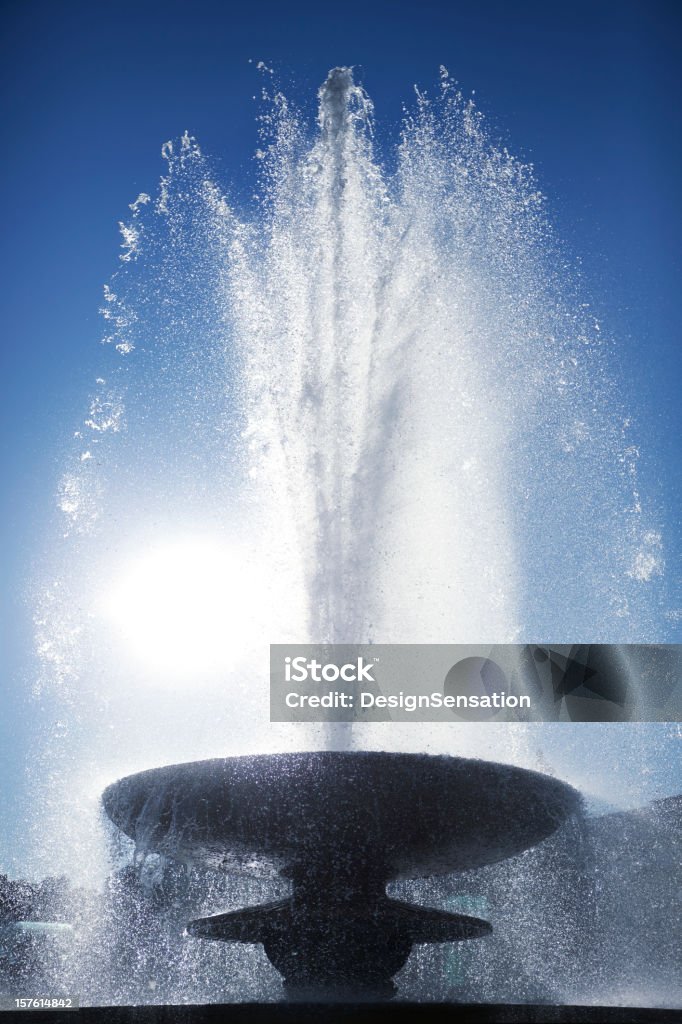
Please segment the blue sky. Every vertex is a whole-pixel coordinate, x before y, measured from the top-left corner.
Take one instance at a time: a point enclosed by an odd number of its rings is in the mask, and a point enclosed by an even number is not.
[[[31,728],[22,697],[31,666],[30,609],[25,600],[33,554],[53,514],[55,489],[67,440],[80,420],[103,354],[99,346],[101,289],[117,263],[118,223],[139,191],[154,191],[162,168],[160,144],[188,129],[216,163],[223,182],[241,183],[245,195],[253,168],[260,81],[251,58],[273,64],[285,89],[309,104],[331,65],[353,64],[374,101],[383,139],[391,136],[414,84],[434,88],[443,63],[485,113],[495,135],[516,154],[533,162],[561,239],[582,262],[585,294],[617,343],[624,400],[640,425],[642,486],[664,518],[670,586],[682,567],[679,512],[682,496],[679,306],[681,220],[680,102],[682,6],[675,2],[466,2],[308,4],[272,2],[236,6],[211,0],[122,0],[114,5],[73,0],[6,0],[0,70],[4,111],[2,274],[4,304],[0,372],[3,385],[0,550],[2,569],[2,689],[6,694],[0,729],[7,792],[18,779]]]

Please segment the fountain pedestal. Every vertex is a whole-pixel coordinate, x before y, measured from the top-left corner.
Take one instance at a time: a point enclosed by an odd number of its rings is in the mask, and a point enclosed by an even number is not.
[[[191,922],[188,927],[189,935],[202,938],[263,944],[267,956],[281,974],[289,995],[309,997],[316,995],[355,998],[364,994],[373,998],[391,996],[395,988],[390,978],[405,964],[414,943],[460,941],[488,934],[493,930],[488,922],[472,917],[417,907],[387,898],[383,892],[369,893],[361,888],[341,891],[318,886],[315,878],[310,887],[295,888],[293,898]]]
[[[106,789],[102,800],[109,816],[141,849],[226,871],[245,871],[290,878],[293,894],[287,899],[190,922],[188,934],[202,938],[262,944],[269,958],[282,975],[291,996],[390,996],[394,988],[391,978],[405,962],[414,943],[462,941],[491,933],[491,925],[480,919],[416,906],[386,897],[388,881],[468,870],[513,856],[546,838],[580,807],[580,796],[565,784],[534,772],[494,763],[457,758],[382,752],[321,752],[218,759],[151,770],[121,780]]]

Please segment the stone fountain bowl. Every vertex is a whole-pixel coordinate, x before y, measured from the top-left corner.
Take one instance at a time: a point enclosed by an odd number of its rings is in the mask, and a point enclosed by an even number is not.
[[[352,874],[360,863],[377,882],[461,871],[494,863],[523,852],[549,836],[580,808],[580,795],[565,783],[530,770],[480,760],[419,754],[322,751],[234,757],[167,766],[126,777],[109,786],[103,795],[104,808],[112,821],[145,851],[228,871],[293,876],[333,856],[335,874]]]

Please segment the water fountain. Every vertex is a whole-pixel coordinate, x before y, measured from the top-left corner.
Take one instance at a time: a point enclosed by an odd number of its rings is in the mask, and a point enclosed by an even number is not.
[[[103,795],[108,816],[144,849],[228,870],[277,871],[292,880],[291,898],[191,922],[188,933],[203,938],[263,944],[270,961],[283,973],[288,992],[309,997],[382,996],[394,992],[390,978],[403,966],[414,943],[457,942],[489,934],[490,924],[474,917],[419,907],[385,897],[389,880],[464,871],[517,855],[555,831],[579,806],[579,796],[562,782],[509,766],[464,759],[383,753],[319,752],[302,754],[247,757],[172,766],[142,773],[112,784]]]
[[[98,801],[137,849],[116,847],[127,872],[147,860],[249,872],[293,887],[286,899],[255,907],[247,897],[225,914],[217,897],[191,916],[190,936],[228,941],[172,946],[176,1001],[201,1001],[225,959],[202,974],[192,966],[210,948],[260,940],[291,990],[387,994],[412,945],[430,943],[487,935],[488,921],[443,903],[454,896],[444,881],[438,910],[385,894],[419,875],[462,872],[475,902],[471,873],[499,870],[490,891],[506,889],[515,909],[541,903],[549,878],[537,865],[557,857],[551,834],[578,809],[576,791],[560,781],[572,741],[558,730],[499,724],[415,727],[395,723],[333,724],[297,729],[266,724],[267,641],[507,643],[519,639],[651,640],[658,627],[655,593],[663,574],[662,541],[637,488],[637,451],[611,385],[599,323],[571,292],[569,267],[554,245],[532,171],[488,142],[481,118],[444,71],[436,100],[419,93],[390,174],[372,144],[372,105],[347,68],[336,68],[319,91],[319,130],[312,142],[286,98],[275,92],[258,156],[261,170],[257,208],[239,215],[217,187],[199,147],[188,135],[163,150],[169,166],[157,198],[140,194],[124,227],[121,263],[103,304],[112,364],[99,383],[59,492],[68,535],[38,616],[39,650],[65,714],[35,771],[41,826],[37,855],[100,883],[107,867],[106,828],[96,829]],[[120,593],[114,627],[95,600],[115,561],[197,523],[209,523],[219,543],[237,537],[235,598],[217,589],[219,638],[236,663],[201,662],[203,634],[176,666],[173,630],[147,629],[168,646],[163,663],[125,661],[121,633],[162,600],[138,572]],[[565,1000],[569,985],[532,953],[522,923],[507,960],[527,963],[533,986],[516,970],[510,999]],[[106,928],[83,956],[79,982],[95,1002],[101,977],[115,970]],[[234,960],[232,999],[264,998],[267,964]],[[623,735],[595,725],[587,753],[621,750]],[[111,1002],[153,1001],[157,989],[132,990],[124,977]],[[426,967],[412,990],[418,1000],[434,998],[436,972]],[[493,988],[472,982],[473,998],[495,998]],[[566,940],[559,951],[564,965],[577,955]],[[653,755],[635,747],[645,767]],[[183,690],[183,672],[197,692]]]

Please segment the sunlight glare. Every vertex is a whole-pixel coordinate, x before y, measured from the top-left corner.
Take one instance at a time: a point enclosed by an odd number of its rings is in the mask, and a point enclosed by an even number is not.
[[[213,673],[233,667],[246,640],[254,638],[256,614],[263,598],[261,574],[242,552],[215,541],[201,538],[187,538],[161,544],[132,559],[115,578],[103,602],[104,614],[133,655],[149,669],[167,674],[192,676]]]

